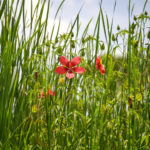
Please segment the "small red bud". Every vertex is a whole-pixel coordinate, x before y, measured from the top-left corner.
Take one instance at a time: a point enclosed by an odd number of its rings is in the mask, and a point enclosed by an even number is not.
[[[38,73],[36,71],[35,74],[35,79],[37,80]]]
[[[130,96],[129,98],[129,105],[131,109],[132,107],[132,100]]]

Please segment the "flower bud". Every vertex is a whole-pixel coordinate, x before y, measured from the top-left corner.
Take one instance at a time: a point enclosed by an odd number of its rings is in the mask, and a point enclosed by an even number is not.
[[[39,73],[35,72],[35,78],[37,81],[38,74]]]
[[[74,37],[74,33],[72,31],[71,33],[71,37]]]
[[[139,16],[139,18],[144,18],[144,14],[142,12]]]
[[[55,41],[55,43],[58,43],[58,38],[56,36]]]
[[[71,47],[74,48],[75,48],[75,43],[72,39],[71,41]]]
[[[135,17],[134,15],[134,21],[138,20],[137,19],[136,15]]]
[[[145,13],[146,17],[148,14],[146,10]]]
[[[120,26],[118,24],[117,28],[118,32],[120,30]]]
[[[130,96],[129,99],[129,107],[132,108],[132,100]]]
[[[134,49],[135,48],[139,47],[138,46],[138,40],[134,41],[133,42]]]
[[[150,31],[149,29],[147,36],[147,37],[150,41]]]
[[[58,47],[57,50],[58,54],[61,54],[63,51],[64,50],[60,47]]]
[[[136,24],[132,23],[131,28],[134,30],[136,26]]]
[[[52,48],[53,49],[55,49],[55,45],[53,43]]]
[[[114,33],[112,36],[112,41],[115,41],[116,39]]]
[[[82,44],[86,43],[85,42],[84,38],[82,38]]]
[[[83,50],[81,53],[81,56],[85,56],[85,52]]]
[[[104,43],[100,45],[101,50],[105,50],[105,46]]]

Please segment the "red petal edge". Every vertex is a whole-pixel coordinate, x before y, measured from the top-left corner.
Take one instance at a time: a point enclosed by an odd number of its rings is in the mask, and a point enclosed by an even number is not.
[[[100,69],[99,64],[96,64],[96,68],[97,70]]]
[[[67,68],[66,68],[62,66],[58,66],[55,70],[55,72],[59,74],[63,74],[67,72]]]
[[[79,74],[81,74],[86,71],[84,68],[80,67],[76,67],[72,69],[75,70],[73,71]]]
[[[53,93],[51,89],[49,89],[49,95],[55,96],[53,95],[55,95],[54,91]]]
[[[71,67],[73,67],[77,65],[81,62],[81,58],[79,57],[74,57],[71,61]]]
[[[59,56],[59,60],[61,64],[67,67],[69,67],[69,61],[65,56],[61,56],[60,58]]]
[[[100,64],[100,60],[101,60],[99,56],[97,56],[96,61],[96,65]]]
[[[100,68],[101,74],[105,74],[105,69],[103,65],[101,64],[100,63]]]

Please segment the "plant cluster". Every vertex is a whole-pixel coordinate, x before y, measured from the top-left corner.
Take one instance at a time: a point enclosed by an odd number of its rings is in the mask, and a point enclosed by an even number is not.
[[[150,17],[146,9],[148,1],[143,2],[143,12],[139,15],[133,15],[134,9],[130,0],[128,9],[129,19],[127,28],[122,28],[119,24],[115,34],[114,15],[111,21],[103,11],[103,3],[100,3],[98,16],[92,34],[88,31],[93,19],[89,21],[84,30],[81,30],[80,17],[80,11],[73,22],[64,34],[60,33],[61,20],[58,25],[54,23],[50,34],[48,29],[49,19],[49,14],[51,11],[51,0],[39,0],[35,5],[34,0],[30,0],[30,17],[28,18],[26,14],[26,9],[25,0],[4,0],[0,2],[0,149],[9,150],[18,150],[22,149],[29,150],[41,149],[46,150],[112,150],[131,150],[148,150],[150,146],[150,34],[149,25]],[[59,12],[65,1],[63,0],[60,4],[56,13],[55,20]],[[114,12],[116,7],[114,3]],[[104,35],[103,40],[101,35]]]

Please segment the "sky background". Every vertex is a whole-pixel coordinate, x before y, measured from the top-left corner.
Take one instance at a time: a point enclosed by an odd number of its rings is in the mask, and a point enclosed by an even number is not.
[[[81,31],[86,28],[85,27],[92,17],[94,19],[90,25],[89,31],[92,33],[94,29],[95,24],[99,11],[99,6],[100,0],[65,0],[64,4],[59,13],[57,19],[56,17],[55,24],[57,25],[59,21],[60,17],[61,19],[61,26],[60,33],[65,33],[69,24],[75,20],[76,16],[82,6],[82,9],[80,13],[80,17]],[[113,31],[115,31],[118,24],[120,25],[121,29],[127,28],[128,26],[128,6],[129,0],[116,0],[116,10],[114,16],[114,27]],[[59,6],[62,1],[63,0],[51,0],[51,5],[49,15],[48,29],[50,33],[51,32],[52,26],[54,23],[54,17]],[[104,14],[104,15],[108,14],[109,21],[111,21],[112,17],[115,0],[103,0],[102,7]],[[133,6],[134,4],[134,10],[133,14],[137,16],[141,13],[142,13],[143,7],[146,0],[131,0],[131,5]],[[25,0],[26,18],[26,20],[29,24],[30,20],[30,14],[31,0]],[[146,10],[150,16],[150,0],[148,0],[148,2],[146,6]],[[44,11],[45,15],[42,16],[46,16],[46,12],[48,4],[48,0],[46,0],[46,5]],[[32,0],[33,4],[34,9],[36,5],[38,0]],[[14,0],[14,10],[15,12],[15,7],[17,2],[18,2],[17,0]],[[19,0],[20,5],[23,2]],[[43,0],[40,1],[43,2]],[[1,25],[0,28],[1,30]]]
[[[99,11],[99,6],[100,0],[66,0],[63,5],[63,6],[60,11],[59,14],[58,18],[61,18],[62,25],[63,27],[61,30],[61,32],[66,29],[69,23],[74,21],[75,18],[81,7],[82,7],[81,13],[80,14],[80,18],[81,28],[83,28],[83,30],[91,18],[93,18],[93,20],[90,26],[90,30],[92,33]],[[114,16],[114,29],[119,24],[121,28],[127,28],[128,26],[128,0],[117,0],[116,5],[116,10]],[[110,22],[113,14],[113,11],[115,0],[103,0],[102,6],[103,10],[103,12],[107,14]],[[137,16],[141,14],[142,12],[145,1],[146,0],[131,0],[131,6],[135,5],[134,6],[134,9],[133,14]],[[57,9],[61,2],[61,0],[54,0],[51,8],[49,16],[51,21],[53,20],[55,14]],[[146,8],[146,9],[149,15],[150,13],[150,0],[148,0],[148,2]],[[148,8],[149,6],[149,10]]]
[[[62,7],[61,8],[56,19],[54,20],[57,10],[62,1],[63,0],[51,0],[47,30],[50,36],[51,34],[52,28],[55,23],[55,28],[53,36],[53,40],[55,39],[55,35],[56,35],[59,22],[61,18],[61,22],[59,34],[62,34],[67,32],[68,27],[70,23],[74,24],[73,23],[80,9],[81,9],[80,15],[79,16],[80,22],[81,28],[80,26],[79,37],[77,38],[80,38],[86,27],[91,18],[93,18],[93,19],[89,27],[88,34],[88,35],[92,35],[94,31],[94,29],[99,12],[99,8],[100,0],[65,0]],[[117,25],[119,25],[121,30],[122,29],[128,29],[128,10],[129,0],[117,0],[116,3],[116,7],[114,15],[113,30],[114,35],[117,31]],[[102,7],[104,15],[105,17],[107,13],[110,25],[113,16],[113,12],[115,1],[116,0],[103,0]],[[145,0],[131,0],[131,9],[133,5],[134,7],[133,16],[131,16],[131,20],[133,19],[134,15],[138,17],[143,11]],[[30,23],[30,8],[31,0],[25,0],[26,4],[25,6],[27,11],[26,16],[27,14],[27,19]],[[102,28],[100,28],[100,40],[105,42],[105,40],[104,33]],[[148,0],[148,2],[145,9],[148,13],[149,16],[150,14],[150,0]],[[46,3],[43,16],[46,17],[47,8],[48,4],[48,0],[46,2]],[[38,1],[39,0],[33,0],[33,11]],[[121,53],[119,50],[115,52],[119,55],[121,55]],[[149,26],[148,23],[146,25],[147,31]],[[106,50],[102,52],[105,54]],[[43,18],[44,22],[45,18]],[[43,2],[43,0],[40,1]],[[104,46],[107,47],[107,45]],[[150,20],[149,23],[150,25]]]
[[[83,31],[90,20],[92,18],[93,18],[92,22],[90,25],[89,29],[89,33],[92,34],[93,33],[97,17],[98,17],[100,0],[66,0],[63,4],[55,21],[56,26],[58,25],[59,21],[60,17],[61,18],[61,22],[60,33],[66,33],[68,25],[71,23],[73,23],[81,7],[82,7],[82,9],[80,13],[80,21],[81,27],[80,29],[82,33]],[[116,29],[117,25],[120,25],[121,29],[128,28],[128,6],[129,0],[117,0],[116,3],[116,8],[114,16],[114,21],[113,32],[116,32]],[[54,24],[54,17],[58,8],[62,1],[63,0],[51,0],[51,4],[49,13],[48,30],[49,34],[51,32],[53,24]],[[113,10],[115,2],[115,0],[103,0],[102,7],[104,15],[105,17],[106,13],[109,19],[110,23],[113,15]],[[133,14],[137,16],[141,14],[144,6],[145,0],[131,0],[131,8],[134,4],[134,9]],[[25,4],[26,10],[27,20],[30,20],[30,8],[31,0],[25,0],[26,6]],[[150,15],[150,0],[148,0],[147,7],[146,5],[146,10]],[[46,2],[46,3],[44,11],[45,14],[42,16],[46,16],[46,13],[48,4],[48,0]],[[32,0],[34,9],[36,5],[38,0]],[[40,1],[43,2],[43,0]]]
[[[49,32],[49,35],[51,35],[51,31],[54,24],[55,22],[56,29],[55,27],[54,35],[55,35],[57,31],[57,27],[60,19],[61,18],[60,34],[66,33],[69,24],[74,22],[75,19],[81,7],[82,7],[82,9],[80,13],[80,22],[81,26],[79,35],[83,35],[82,34],[84,30],[91,18],[93,18],[93,19],[90,25],[88,34],[92,34],[95,26],[99,11],[99,6],[100,0],[65,0],[65,1],[62,8],[61,8],[57,17],[54,21],[54,17],[58,8],[62,1],[63,0],[51,0],[51,5],[50,7],[47,31]],[[128,28],[128,6],[129,0],[117,0],[116,3],[116,8],[114,16],[114,20],[113,33],[116,33],[117,24],[122,29]],[[104,15],[104,17],[107,13],[110,23],[113,15],[113,10],[115,2],[115,0],[103,0],[102,7]],[[137,16],[138,16],[142,13],[145,1],[146,0],[131,0],[131,8],[134,4],[134,9],[133,14]],[[29,28],[30,20],[31,0],[25,0],[26,20],[26,24]],[[148,12],[148,15],[150,15],[150,0],[148,0],[146,7],[146,11]],[[46,2],[46,3],[43,16],[46,17],[46,13],[48,5],[48,0]],[[104,41],[104,36],[103,31],[100,30],[100,40]],[[39,0],[32,0],[34,9],[38,1]],[[18,2],[17,0],[14,0],[14,10],[15,12],[15,7],[17,2]],[[146,24],[146,25],[147,30],[149,26],[150,29],[150,21]],[[23,2],[19,0],[20,5]],[[0,26],[0,33],[1,31],[1,24]],[[43,0],[41,0],[41,3],[43,3]],[[45,18],[43,18],[44,22]],[[21,26],[24,24],[20,24]]]

